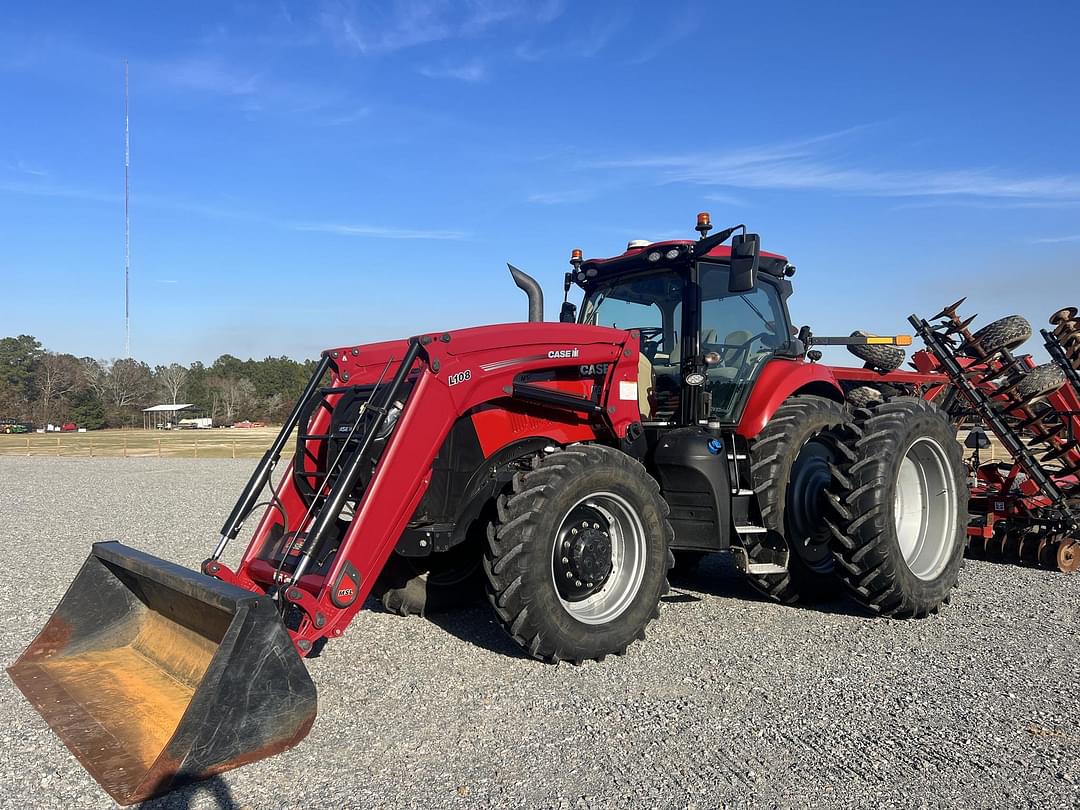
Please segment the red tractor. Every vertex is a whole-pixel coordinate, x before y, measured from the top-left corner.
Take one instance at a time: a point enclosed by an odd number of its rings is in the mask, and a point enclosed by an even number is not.
[[[699,216],[700,240],[634,244],[618,257],[585,261],[575,250],[564,288],[583,290],[581,310],[564,301],[560,323],[541,323],[542,295],[536,282],[512,267],[513,278],[529,295],[529,322],[428,333],[411,339],[330,349],[228,518],[217,546],[198,574],[113,542],[97,544],[50,621],[8,672],[67,745],[118,802],[129,803],[282,750],[302,740],[315,718],[315,689],[301,661],[341,634],[372,593],[394,612],[419,613],[456,601],[480,578],[500,624],[530,655],[549,663],[622,655],[656,617],[675,558],[730,551],[757,589],[785,604],[827,592],[839,581],[859,601],[883,616],[918,617],[939,610],[956,584],[964,549],[968,496],[960,450],[948,419],[923,397],[895,397],[853,412],[844,393],[868,380],[914,386],[941,385],[941,376],[822,366],[813,343],[854,343],[869,356],[895,339],[866,336],[825,340],[793,327],[787,308],[794,269],[783,256],[759,251],[759,237],[738,226],[712,235],[707,215]],[[239,563],[227,566],[222,553],[252,515],[258,524]],[[291,460],[275,485],[270,476],[292,440]]]

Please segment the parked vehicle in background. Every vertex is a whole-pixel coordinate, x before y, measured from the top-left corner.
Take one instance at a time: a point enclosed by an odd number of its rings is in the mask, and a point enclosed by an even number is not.
[[[209,417],[200,417],[196,418],[186,418],[179,420],[177,427],[182,430],[189,429],[211,429],[213,426],[213,420]]]
[[[32,432],[33,428],[32,423],[19,421],[14,419],[5,418],[0,420],[0,434],[22,434]]]

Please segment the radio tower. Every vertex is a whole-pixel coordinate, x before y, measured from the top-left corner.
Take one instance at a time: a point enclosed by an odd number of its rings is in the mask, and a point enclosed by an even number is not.
[[[130,231],[129,208],[129,180],[130,158],[129,121],[129,69],[127,59],[124,63],[124,280],[125,284],[124,295],[125,343],[124,353],[127,358],[131,358],[130,341],[130,309],[129,286],[130,264]]]

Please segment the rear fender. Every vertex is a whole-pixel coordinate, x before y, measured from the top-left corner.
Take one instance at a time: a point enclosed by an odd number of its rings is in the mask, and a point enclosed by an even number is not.
[[[803,394],[812,394],[843,402],[843,391],[829,367],[794,359],[774,358],[761,370],[736,431],[747,439],[752,439],[758,435],[784,401],[794,395]]]

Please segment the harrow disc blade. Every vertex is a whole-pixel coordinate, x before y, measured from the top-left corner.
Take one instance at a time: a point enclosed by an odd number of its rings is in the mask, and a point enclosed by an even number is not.
[[[1021,539],[1019,549],[1019,554],[1021,561],[1027,564],[1034,565],[1038,565],[1039,539],[1036,535],[1030,533],[1025,533]]]
[[[1057,564],[1057,549],[1058,543],[1054,538],[1044,537],[1040,539],[1038,550],[1038,561],[1041,566],[1048,568],[1054,568]]]
[[[1075,319],[1078,313],[1077,307],[1070,306],[1059,310],[1050,316],[1049,323],[1055,325],[1061,322]]]
[[[1064,573],[1073,573],[1080,568],[1080,543],[1074,540],[1069,539],[1059,543],[1056,558],[1057,567]]]
[[[1016,532],[1009,532],[1005,537],[1001,544],[1001,555],[1004,560],[1010,562],[1018,562],[1020,558],[1020,551],[1021,535]]]
[[[979,558],[984,555],[985,539],[981,536],[976,535],[974,536],[969,536],[967,547],[967,556],[970,558]]]

